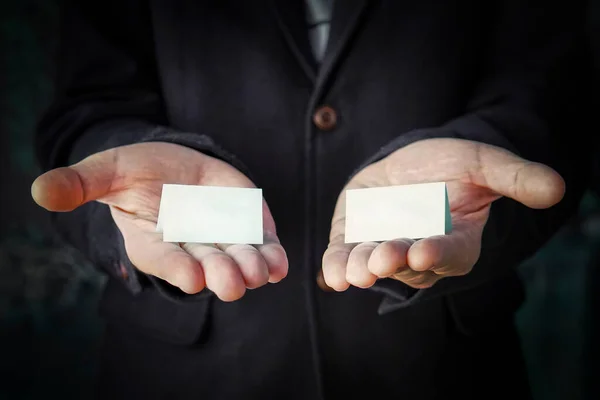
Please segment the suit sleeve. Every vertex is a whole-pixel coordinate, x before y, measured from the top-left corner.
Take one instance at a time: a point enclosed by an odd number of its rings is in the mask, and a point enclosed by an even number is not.
[[[210,137],[194,132],[182,132],[169,126],[162,102],[154,57],[149,11],[144,1],[130,0],[121,2],[61,2],[61,18],[60,47],[58,53],[55,101],[40,119],[35,140],[36,155],[43,171],[71,164],[99,151],[130,144],[153,141],[168,142],[183,145],[228,162],[249,176],[247,170],[238,159],[221,148]],[[124,284],[131,293],[138,293],[146,287],[154,288],[176,300],[199,297],[186,295],[168,284],[135,269],[127,257],[121,235],[113,221],[107,206],[96,202],[91,202],[70,213],[56,213],[52,215],[55,228],[66,241],[84,253],[93,263]]]
[[[509,199],[503,198],[492,205],[490,217],[484,231],[481,256],[471,273],[462,277],[444,278],[429,289],[417,290],[391,279],[378,281],[371,289],[386,294],[379,312],[385,313],[435,297],[473,288],[502,275],[538,251],[575,212],[588,182],[591,161],[586,130],[589,102],[588,91],[590,75],[587,45],[583,35],[584,8],[581,2],[527,2],[518,0],[498,2],[489,46],[485,55],[484,72],[464,115],[437,127],[407,132],[386,145],[362,166],[368,165],[415,141],[431,138],[458,138],[476,141],[505,148],[527,159],[547,164],[557,170],[566,181],[567,192],[562,202],[547,210],[532,210]]]

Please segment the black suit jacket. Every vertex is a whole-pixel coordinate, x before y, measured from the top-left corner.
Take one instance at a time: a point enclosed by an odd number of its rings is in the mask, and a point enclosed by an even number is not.
[[[417,398],[467,396],[477,382],[494,385],[497,365],[517,344],[509,324],[524,295],[513,267],[539,249],[575,210],[590,170],[582,125],[585,118],[587,62],[580,30],[582,8],[576,2],[451,0],[447,1],[340,0],[335,4],[328,49],[320,67],[312,60],[300,1],[126,1],[87,2],[78,6],[65,4],[57,100],[40,121],[37,147],[40,162],[46,169],[65,165],[106,148],[145,141],[163,141],[182,144],[227,161],[247,173],[264,192],[290,260],[290,273],[283,282],[249,292],[240,302],[222,303],[209,292],[189,297],[159,280],[137,272],[126,257],[121,237],[104,205],[91,203],[71,213],[55,215],[57,229],[111,276],[100,308],[109,324],[102,389],[114,399],[117,394],[153,397],[193,394],[203,398],[319,398],[356,397],[380,391],[393,397],[407,394]],[[534,161],[546,162],[564,175],[568,192],[563,202],[549,210],[533,211],[503,198],[494,204],[485,230],[481,259],[468,276],[444,279],[429,289],[415,291],[396,281],[382,280],[369,290],[350,289],[344,293],[324,293],[317,288],[315,279],[326,245],[335,201],[346,181],[355,171],[414,141],[436,137],[465,138],[504,147]],[[313,112],[325,103],[337,111],[337,125],[333,131],[321,131],[313,124]],[[490,347],[470,345],[489,341],[496,337]],[[471,383],[457,384],[467,373]]]

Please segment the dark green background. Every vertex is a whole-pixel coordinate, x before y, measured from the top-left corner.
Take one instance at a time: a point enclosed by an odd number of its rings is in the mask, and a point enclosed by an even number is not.
[[[52,97],[53,56],[55,51],[58,14],[56,2],[40,0],[0,0],[0,130],[1,134],[0,251],[0,399],[32,399],[44,396],[71,398],[88,398],[93,389],[93,378],[96,371],[95,358],[98,351],[103,325],[96,315],[96,304],[104,279],[77,253],[63,246],[48,230],[48,215],[33,204],[29,196],[29,186],[38,172],[32,153],[32,134],[37,117]],[[536,400],[563,400],[600,399],[597,341],[600,337],[596,318],[599,314],[600,260],[600,201],[596,191],[590,190],[583,202],[579,216],[567,226],[541,251],[519,268],[528,290],[528,298],[518,315],[518,322]],[[597,26],[600,14],[590,7],[590,28]],[[598,135],[598,127],[592,127],[589,133]]]

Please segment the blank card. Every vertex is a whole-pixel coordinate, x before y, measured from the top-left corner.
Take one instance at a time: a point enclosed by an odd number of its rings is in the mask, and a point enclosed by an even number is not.
[[[351,189],[346,191],[346,216],[345,243],[375,242],[405,238],[417,239],[450,233],[451,229],[451,220],[446,186],[445,182],[430,183],[359,189]]]
[[[157,224],[157,231],[163,233],[163,241],[169,242],[240,244],[263,244],[262,190],[255,188],[242,188],[165,184],[163,186]]]

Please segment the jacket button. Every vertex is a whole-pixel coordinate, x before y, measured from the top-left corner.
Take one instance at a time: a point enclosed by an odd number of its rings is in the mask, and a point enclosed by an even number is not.
[[[313,121],[316,127],[321,130],[325,131],[329,131],[335,128],[337,123],[337,115],[334,109],[329,106],[325,105],[318,108],[315,112],[313,116]]]

